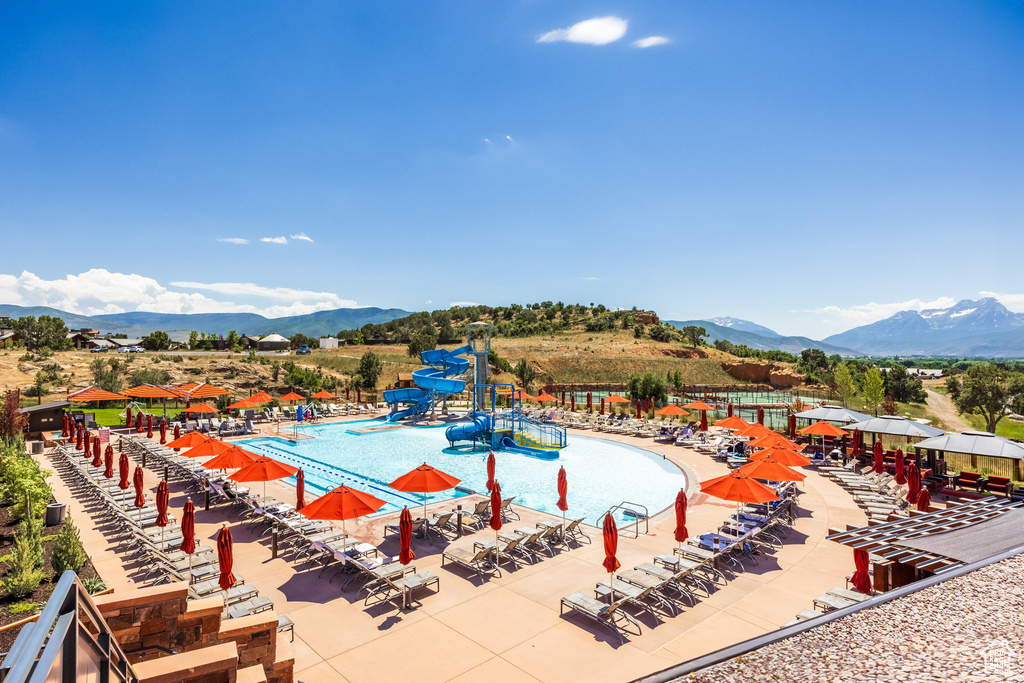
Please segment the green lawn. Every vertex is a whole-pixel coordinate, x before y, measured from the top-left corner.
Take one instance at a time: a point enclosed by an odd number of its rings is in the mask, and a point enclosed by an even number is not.
[[[1004,416],[998,423],[996,429],[996,434],[1003,437],[1020,441],[1024,441],[1024,423],[1016,422],[1010,420]],[[978,415],[972,415],[962,414],[962,418],[977,430],[984,431],[986,427],[984,418]]]
[[[94,414],[97,425],[101,427],[119,426],[124,424],[120,416],[124,409],[123,407],[98,409],[94,408],[76,406],[73,410],[80,410],[87,414]],[[149,411],[153,414],[155,420],[163,415],[161,406],[155,406]],[[168,405],[167,413],[169,417],[179,412],[180,408],[174,408],[170,405]]]

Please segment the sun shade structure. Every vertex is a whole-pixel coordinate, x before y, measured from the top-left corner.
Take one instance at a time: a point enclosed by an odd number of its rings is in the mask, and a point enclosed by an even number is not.
[[[972,455],[1003,458],[1018,460],[1024,460],[1024,445],[988,432],[974,431],[967,431],[961,433],[947,434],[926,439],[915,444],[915,448]]]
[[[305,401],[305,397],[294,392],[290,392],[281,397],[280,401],[289,402],[301,401]]]
[[[736,433],[737,436],[752,438],[758,438],[775,435],[774,431],[760,423],[756,423],[741,430]]]
[[[188,383],[179,385],[175,388],[180,391],[183,398],[191,399],[200,399],[214,397],[224,395],[228,395],[232,392],[209,384],[201,383]]]
[[[546,393],[542,393],[534,399],[539,402],[553,402],[558,400],[557,398]]]
[[[839,422],[843,424],[864,421],[872,419],[872,416],[854,411],[849,409],[835,406],[823,406],[816,408],[795,413],[794,417],[814,421]]]
[[[803,466],[807,466],[812,464],[811,460],[800,454],[791,450],[779,448],[770,448],[756,451],[750,455],[750,460],[755,461],[769,459],[790,467]]]
[[[273,398],[268,394],[265,391],[261,391],[247,398],[250,402],[262,404],[272,402]]]
[[[811,436],[834,437],[847,436],[847,431],[836,426],[828,422],[820,421],[799,430],[800,435]]]
[[[406,492],[423,493],[424,519],[426,518],[426,494],[451,489],[458,485],[462,481],[455,477],[424,463],[424,464],[401,476],[389,484],[393,489]]]
[[[741,430],[749,427],[752,425],[738,416],[730,416],[714,423],[715,426],[726,429],[737,430]]]
[[[231,446],[229,449],[224,451],[204,464],[205,469],[230,469],[243,468],[260,458],[254,453],[245,450],[238,446]]]
[[[760,483],[739,470],[734,470],[728,474],[701,483],[701,490],[708,495],[724,500],[742,503],[761,503],[779,500],[773,489]]]
[[[898,436],[914,438],[927,438],[939,436],[945,434],[944,430],[917,422],[900,416],[882,416],[856,423],[846,425],[847,430],[858,429],[862,432],[867,432],[892,436]]]
[[[795,451],[800,451],[802,446],[781,435],[776,434],[755,439],[746,444],[753,448],[780,448]]]
[[[385,505],[385,501],[381,500],[370,494],[347,487],[343,485],[329,492],[306,505],[303,511],[303,515],[310,520],[342,521],[344,532],[344,522],[348,519],[352,519],[376,512]]]
[[[145,384],[127,389],[122,392],[125,396],[136,398],[161,399],[165,399],[169,398],[173,399],[182,398],[182,394],[176,389],[172,389],[156,385]]]
[[[264,482],[264,499],[266,499],[266,482],[295,475],[300,469],[293,466],[282,463],[267,457],[260,457],[240,469],[227,478],[231,480],[241,482]]]
[[[688,411],[684,410],[675,404],[670,404],[656,411],[655,414],[669,416],[683,416],[690,415]]]
[[[614,394],[606,399],[608,403],[629,403],[629,400],[617,394]]]
[[[111,392],[95,387],[89,387],[72,393],[67,396],[67,400],[73,402],[86,402],[101,401],[124,400],[127,398],[124,394]]]
[[[710,410],[714,412],[715,408],[702,401],[698,400],[684,405],[681,407],[691,410],[701,410],[706,411]]]
[[[214,414],[219,413],[219,410],[205,403],[198,403],[187,408],[186,412],[189,414]]]
[[[248,399],[242,399],[228,406],[228,410],[235,410],[254,409],[260,407],[260,402],[253,402]]]
[[[771,481],[803,481],[806,476],[771,458],[764,458],[749,463],[740,467],[739,470],[747,476],[757,479]]]
[[[170,448],[185,448],[190,449],[214,439],[197,431],[190,431],[166,444]]]
[[[321,390],[316,393],[312,395],[312,398],[325,399],[337,398],[336,395],[330,393],[325,390]]]
[[[205,441],[203,441],[183,453],[184,457],[191,457],[195,458],[216,456],[232,448],[230,444],[214,438],[210,438]]]

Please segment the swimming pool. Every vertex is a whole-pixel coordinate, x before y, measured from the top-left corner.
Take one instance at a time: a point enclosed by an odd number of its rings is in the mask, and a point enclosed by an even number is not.
[[[362,435],[349,434],[350,429],[382,424],[373,420],[301,427],[300,431],[314,437],[293,442],[277,438],[258,438],[241,441],[247,449],[304,469],[306,486],[314,496],[343,484],[369,492],[387,502],[381,514],[422,504],[422,494],[396,492],[386,484],[425,462],[463,480],[461,486],[477,492],[486,492],[486,450],[450,449],[442,427],[403,428]],[[677,467],[653,453],[615,442],[573,435],[557,460],[546,461],[507,451],[496,451],[496,477],[506,495],[516,494],[516,503],[558,515],[556,484],[558,467],[565,466],[569,482],[569,515],[593,523],[603,512],[625,500],[645,505],[652,514],[672,504],[678,491],[686,485],[686,477]],[[427,495],[428,503],[467,495],[454,490]]]

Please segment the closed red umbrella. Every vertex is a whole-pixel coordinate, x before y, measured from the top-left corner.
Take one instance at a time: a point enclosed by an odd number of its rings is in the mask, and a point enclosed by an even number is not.
[[[859,458],[861,454],[862,445],[861,444],[861,433],[859,429],[855,429],[853,433],[853,445],[851,453],[851,457],[855,459]]]
[[[152,414],[146,415],[146,426],[147,438],[152,439],[154,434],[153,429],[153,418]]]
[[[871,584],[869,572],[869,557],[867,551],[860,549],[855,549],[854,554],[855,566],[856,570],[851,579],[851,585],[860,592],[866,594],[870,594],[871,590]]]
[[[563,526],[564,528],[565,517],[564,513],[568,510],[567,499],[567,490],[568,492],[567,476],[563,465],[560,469],[557,476],[557,490],[559,497],[556,505],[563,513]]]
[[[182,517],[181,528],[183,538],[180,546],[180,550],[189,555],[189,574],[191,577],[191,569],[192,555],[195,551],[196,547],[195,530],[195,510],[194,505],[189,498],[185,504]]]
[[[593,405],[593,399],[592,392],[587,392],[587,408],[588,412],[592,411]]]
[[[880,441],[876,441],[873,448],[874,456],[873,467],[874,472],[879,474],[884,472],[884,453],[882,445]]]
[[[788,434],[791,438],[795,436],[796,432],[796,418],[795,414],[790,414],[788,417]]]
[[[99,438],[95,438],[93,442],[93,459],[91,463],[92,467],[98,467],[102,465],[102,461],[101,444]]]
[[[181,435],[180,430],[180,424],[176,423],[174,427],[173,435],[173,439],[175,440],[179,439]],[[174,452],[179,452],[180,448],[174,448]]]
[[[599,415],[603,416],[605,413],[605,398],[601,398],[600,409]]]
[[[727,404],[727,417],[732,417],[733,415],[733,406],[730,402],[730,404]]]
[[[88,457],[90,449],[91,433],[87,430],[83,430],[83,443],[84,457]]]
[[[764,410],[762,407],[758,407],[757,412],[757,423],[764,425]]]
[[[564,407],[566,402],[566,392],[562,390],[561,395],[561,406]]]
[[[707,415],[707,411],[702,411],[701,414],[700,427],[701,431],[707,431],[708,429]]]
[[[361,389],[357,387],[356,394],[356,398],[357,404],[362,402],[361,401]]]
[[[126,421],[125,426],[129,428],[133,425],[133,417],[132,410],[129,405],[126,409]]]
[[[114,453],[113,450],[112,445],[108,444],[105,450],[105,463],[104,478],[110,479],[114,477],[113,468]]]
[[[220,571],[218,584],[222,590],[228,591],[236,582],[236,577],[232,574],[233,562],[233,544],[231,532],[225,522],[218,534],[216,543]]]
[[[142,413],[138,413],[136,421],[136,433],[142,433],[144,429],[143,417]]]
[[[915,462],[912,459],[907,468],[906,475],[908,487],[908,493],[906,499],[912,504],[916,503],[919,492],[921,488],[920,475],[919,471]]]
[[[924,512],[928,512],[930,508],[930,492],[926,487],[922,487],[919,492],[916,501],[917,510]]]
[[[403,585],[403,607],[407,606],[407,595],[405,589],[405,577],[406,567],[416,556],[411,547],[412,537],[412,529],[413,525],[411,515],[407,507],[404,507],[399,519],[400,545],[399,561],[403,566],[402,573]]]
[[[130,471],[129,468],[129,461],[126,453],[122,453],[119,459],[119,481],[118,486],[122,491],[130,487],[129,478]]]
[[[486,461],[487,480],[486,485],[487,490],[490,491],[493,487],[495,479],[495,473],[496,463],[493,451],[490,451]]]
[[[621,566],[616,557],[618,535],[615,520],[611,514],[606,514],[604,519],[602,532],[603,536],[605,555],[603,563],[604,567],[611,575]]]
[[[70,436],[69,429],[69,422],[67,414],[63,412],[62,417],[62,427],[61,438],[67,438]]]
[[[168,513],[169,495],[169,484],[164,480],[159,483],[156,494],[157,517],[154,523],[161,528],[161,549],[163,546],[163,530],[169,523]]]
[[[650,404],[651,400],[649,396],[644,398],[644,409],[643,411],[645,415],[646,414],[650,412]]]
[[[144,492],[144,474],[141,466],[136,466],[133,476],[133,481],[135,492],[134,506],[139,510],[139,515],[140,527],[141,525],[141,508],[145,506],[146,502]]]
[[[161,420],[159,426],[160,438],[159,443],[162,445],[166,444],[167,429],[167,425],[166,420]]]
[[[687,500],[684,490],[681,489],[677,495],[675,502],[675,508],[676,526],[674,532],[674,538],[679,544],[680,549],[683,543],[688,539],[688,533],[686,526]]]
[[[296,492],[297,500],[295,508],[297,513],[305,507],[304,495],[305,491],[304,476],[304,469],[299,469],[296,478]]]
[[[904,469],[905,463],[905,457],[902,449],[898,449],[895,458],[895,475],[894,477],[897,484],[902,485],[908,483]]]
[[[490,502],[491,514],[489,522],[489,526],[495,531],[495,551],[496,555],[495,560],[495,566],[500,569],[500,552],[498,542],[498,535],[502,527],[502,521],[501,510],[502,506],[501,489],[499,482],[495,481],[491,490],[490,497]]]
[[[572,412],[575,412],[575,395],[573,392],[570,396],[570,407]]]

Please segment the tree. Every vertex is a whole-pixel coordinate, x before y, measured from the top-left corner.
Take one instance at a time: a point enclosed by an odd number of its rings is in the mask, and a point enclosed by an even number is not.
[[[460,336],[452,326],[449,320],[445,320],[441,325],[438,336],[438,342],[443,344],[456,342],[460,340]]]
[[[119,392],[123,387],[122,372],[124,369],[124,364],[116,358],[111,358],[107,360],[101,358],[97,358],[91,363],[90,368],[92,373],[94,386],[111,392]]]
[[[845,407],[849,398],[852,397],[854,390],[854,383],[852,375],[848,366],[844,363],[840,363],[837,367],[833,379],[835,386],[836,392],[839,396]]]
[[[296,333],[290,337],[291,347],[292,349],[296,349],[302,346],[307,346],[311,348],[319,348],[319,340],[313,338],[301,333]]]
[[[900,402],[914,402],[918,403],[926,401],[926,394],[924,390],[922,380],[918,377],[909,373],[905,365],[895,362],[884,377],[885,393]]]
[[[21,406],[20,392],[16,390],[10,390],[5,393],[0,414],[0,445],[6,445],[11,446],[16,444],[22,435],[27,419],[26,415],[20,412]]]
[[[884,396],[884,381],[878,369],[872,366],[865,374],[862,388],[868,404],[872,406],[875,415],[877,416],[878,412],[878,408]]]
[[[691,344],[693,348],[697,348],[708,335],[706,329],[702,327],[690,325],[691,326],[685,326],[681,331],[683,338]]]
[[[78,531],[71,518],[67,517],[61,529],[54,540],[51,558],[51,566],[58,574],[67,570],[78,571],[84,564],[87,558]]]
[[[19,517],[24,514],[26,498],[43,503],[32,508],[33,515],[41,516],[43,512],[43,505],[51,499],[52,492],[46,481],[51,472],[43,469],[25,450],[24,442],[20,437],[0,447],[0,462],[2,462],[2,473],[0,473],[0,498],[11,507],[14,516]]]
[[[438,336],[432,328],[426,328],[415,335],[408,344],[407,352],[409,356],[418,358],[422,352],[436,348]]]
[[[634,375],[629,378],[627,384],[627,391],[631,398],[635,400],[640,400],[648,398],[648,397],[658,401],[667,401],[667,396],[666,385],[662,380],[651,373],[646,373],[642,375]]]
[[[226,338],[226,345],[229,350],[234,350],[239,344],[239,338],[236,330],[230,330]]]
[[[718,350],[727,353],[733,353],[735,346],[731,341],[724,339],[720,339],[713,342],[714,347]]]
[[[361,357],[359,366],[356,374],[359,379],[359,386],[370,389],[375,388],[383,369],[383,362],[381,358],[371,351],[368,351]]]
[[[157,330],[142,338],[141,346],[149,351],[161,351],[169,349],[172,342],[171,338],[166,332]]]
[[[61,319],[56,317],[44,315],[37,319],[33,316],[23,317],[11,321],[11,326],[14,332],[20,336],[27,350],[34,351],[44,348],[48,348],[55,351],[72,349],[72,341],[68,338],[69,330]]]
[[[526,359],[522,359],[515,367],[513,373],[518,380],[520,388],[525,391],[529,392],[531,386],[536,379],[537,373]]]
[[[198,344],[199,338],[199,334],[196,330],[192,330],[189,334],[189,339],[188,344],[190,349],[196,349]]]
[[[960,398],[961,390],[961,383],[955,375],[951,375],[946,378],[945,385],[949,397],[955,402]]]
[[[881,404],[881,408],[883,415],[896,415],[898,411],[897,401],[890,395],[886,395]]]
[[[1024,381],[1015,373],[1009,373],[992,364],[977,364],[970,367],[964,375],[959,397],[956,401],[957,408],[964,413],[980,414],[986,421],[986,431],[994,433],[997,425],[1006,413],[1007,406],[1016,398],[1024,395]]]
[[[676,390],[680,390],[683,384],[683,378],[680,371],[678,370],[674,372],[672,383]]]
[[[24,524],[16,535],[11,555],[10,563],[6,578],[3,583],[3,587],[12,598],[21,598],[32,594],[42,581],[43,573],[37,567],[35,560],[36,554],[32,544],[28,528]]]
[[[37,371],[34,379],[34,383],[32,390],[37,398],[37,405],[41,404],[41,397],[47,392],[47,388],[45,384],[45,377],[42,371]]]

